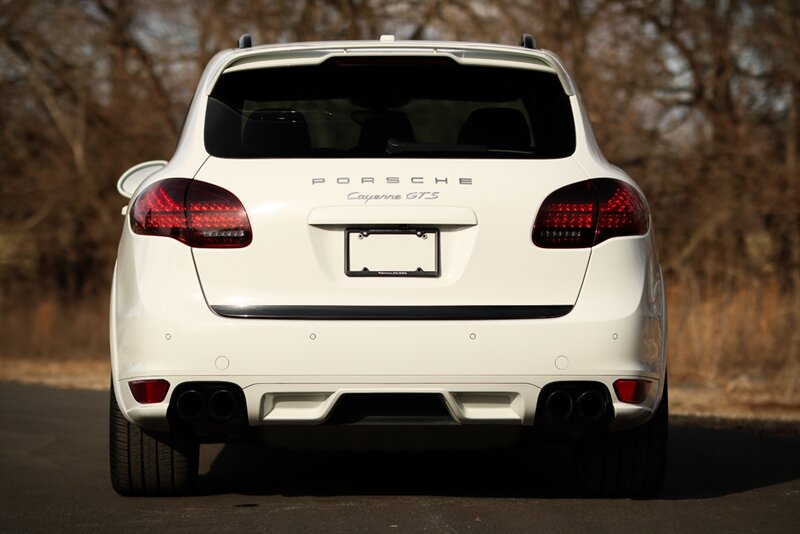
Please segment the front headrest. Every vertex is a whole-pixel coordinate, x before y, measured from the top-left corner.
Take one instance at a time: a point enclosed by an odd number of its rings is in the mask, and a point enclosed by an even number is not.
[[[260,109],[249,114],[242,133],[242,145],[246,151],[253,155],[261,157],[303,155],[310,151],[310,137],[307,123],[302,113],[294,110],[276,109]]]

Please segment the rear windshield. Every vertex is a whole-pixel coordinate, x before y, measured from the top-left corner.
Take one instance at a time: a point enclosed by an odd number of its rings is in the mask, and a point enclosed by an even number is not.
[[[569,101],[556,74],[529,70],[488,67],[462,66],[448,59],[390,58],[335,59],[316,66],[268,68],[238,71],[222,74],[209,98],[205,126],[205,146],[212,156],[224,158],[365,158],[390,157],[477,158],[515,158],[544,159],[568,157],[575,150],[575,128]]]

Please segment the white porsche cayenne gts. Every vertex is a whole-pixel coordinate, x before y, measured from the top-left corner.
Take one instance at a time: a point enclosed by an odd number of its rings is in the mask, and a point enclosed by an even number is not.
[[[666,318],[663,284],[647,202],[634,180],[602,157],[575,85],[559,59],[526,36],[518,47],[456,42],[398,41],[387,35],[376,41],[302,43],[253,47],[244,35],[238,48],[214,56],[201,78],[172,160],[138,164],[120,177],[118,191],[129,197],[113,280],[110,314],[112,376],[109,460],[114,490],[124,495],[160,495],[189,492],[197,477],[199,443],[257,434],[265,439],[292,434],[311,444],[334,434],[358,447],[362,430],[402,432],[424,429],[423,439],[444,431],[451,446],[483,431],[525,442],[551,432],[575,437],[576,476],[591,495],[653,496],[664,478],[668,419],[665,347]]]

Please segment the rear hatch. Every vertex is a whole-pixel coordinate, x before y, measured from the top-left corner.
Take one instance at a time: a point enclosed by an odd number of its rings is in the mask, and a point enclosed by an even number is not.
[[[252,242],[244,248],[193,250],[197,270],[208,304],[219,309],[267,306],[562,306],[575,303],[589,259],[590,249],[541,249],[532,244],[531,232],[538,208],[548,195],[565,184],[587,179],[571,155],[576,143],[570,102],[555,73],[537,70],[465,67],[448,60],[424,58],[369,58],[326,61],[323,65],[238,71],[222,74],[206,105],[205,144],[211,156],[194,178],[226,188],[241,200],[252,227]]]
[[[497,161],[371,160],[285,161],[243,160],[235,161],[212,158],[195,178],[222,186],[240,198],[249,216],[253,237],[250,246],[236,249],[193,249],[197,270],[209,305],[562,305],[575,303],[589,257],[589,249],[541,249],[532,244],[531,233],[537,209],[547,195],[565,183],[565,177],[581,178],[581,169],[571,161]],[[347,274],[346,251],[351,244],[345,231],[350,228],[367,230],[387,228],[419,230],[437,229],[439,243],[438,276],[390,275],[369,277]],[[394,258],[397,265],[350,265],[388,271],[412,270],[418,266],[426,269],[434,260],[435,248],[405,246],[397,236],[397,248],[406,248],[410,259]]]

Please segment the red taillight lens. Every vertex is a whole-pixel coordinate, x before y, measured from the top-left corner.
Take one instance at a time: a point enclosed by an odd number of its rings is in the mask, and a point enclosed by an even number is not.
[[[132,229],[136,234],[162,236],[171,237],[188,244],[184,202],[186,191],[191,180],[179,178],[160,181],[149,186],[139,195],[133,204],[130,217]]]
[[[547,197],[541,207],[535,221],[533,231],[533,243],[541,248],[584,248],[596,245],[610,238],[631,235],[642,235],[647,232],[649,225],[649,213],[643,197],[630,184],[612,179],[595,179],[569,185],[557,190]]]
[[[545,248],[581,248],[593,246],[595,236],[596,204],[596,193],[590,181],[586,181],[568,186],[557,190],[548,196],[540,209],[535,222],[533,232],[533,241],[537,246]]]
[[[237,197],[228,191],[212,184],[197,181],[193,181],[189,186],[186,197],[186,209],[190,244],[194,247],[233,248],[248,246],[253,238],[248,216],[243,206]]]
[[[611,179],[599,179],[590,181],[594,186],[598,196],[599,208],[597,231],[595,245],[614,237],[637,235],[644,235],[649,229],[649,213],[646,202],[636,189],[627,183]]]
[[[620,379],[614,382],[614,389],[620,401],[627,403],[637,404],[642,402],[646,399],[648,391],[651,382],[646,380],[624,379]]]
[[[152,380],[142,380],[129,382],[129,386],[132,394],[135,400],[142,404],[158,403],[164,401],[170,385],[168,381],[161,379],[154,379]]]
[[[145,189],[134,202],[131,214],[131,225],[134,232],[143,235],[153,235],[171,237],[193,247],[202,248],[238,248],[248,246],[252,240],[252,231],[246,211],[237,197],[230,192],[213,184],[182,178],[174,178],[156,182]]]

